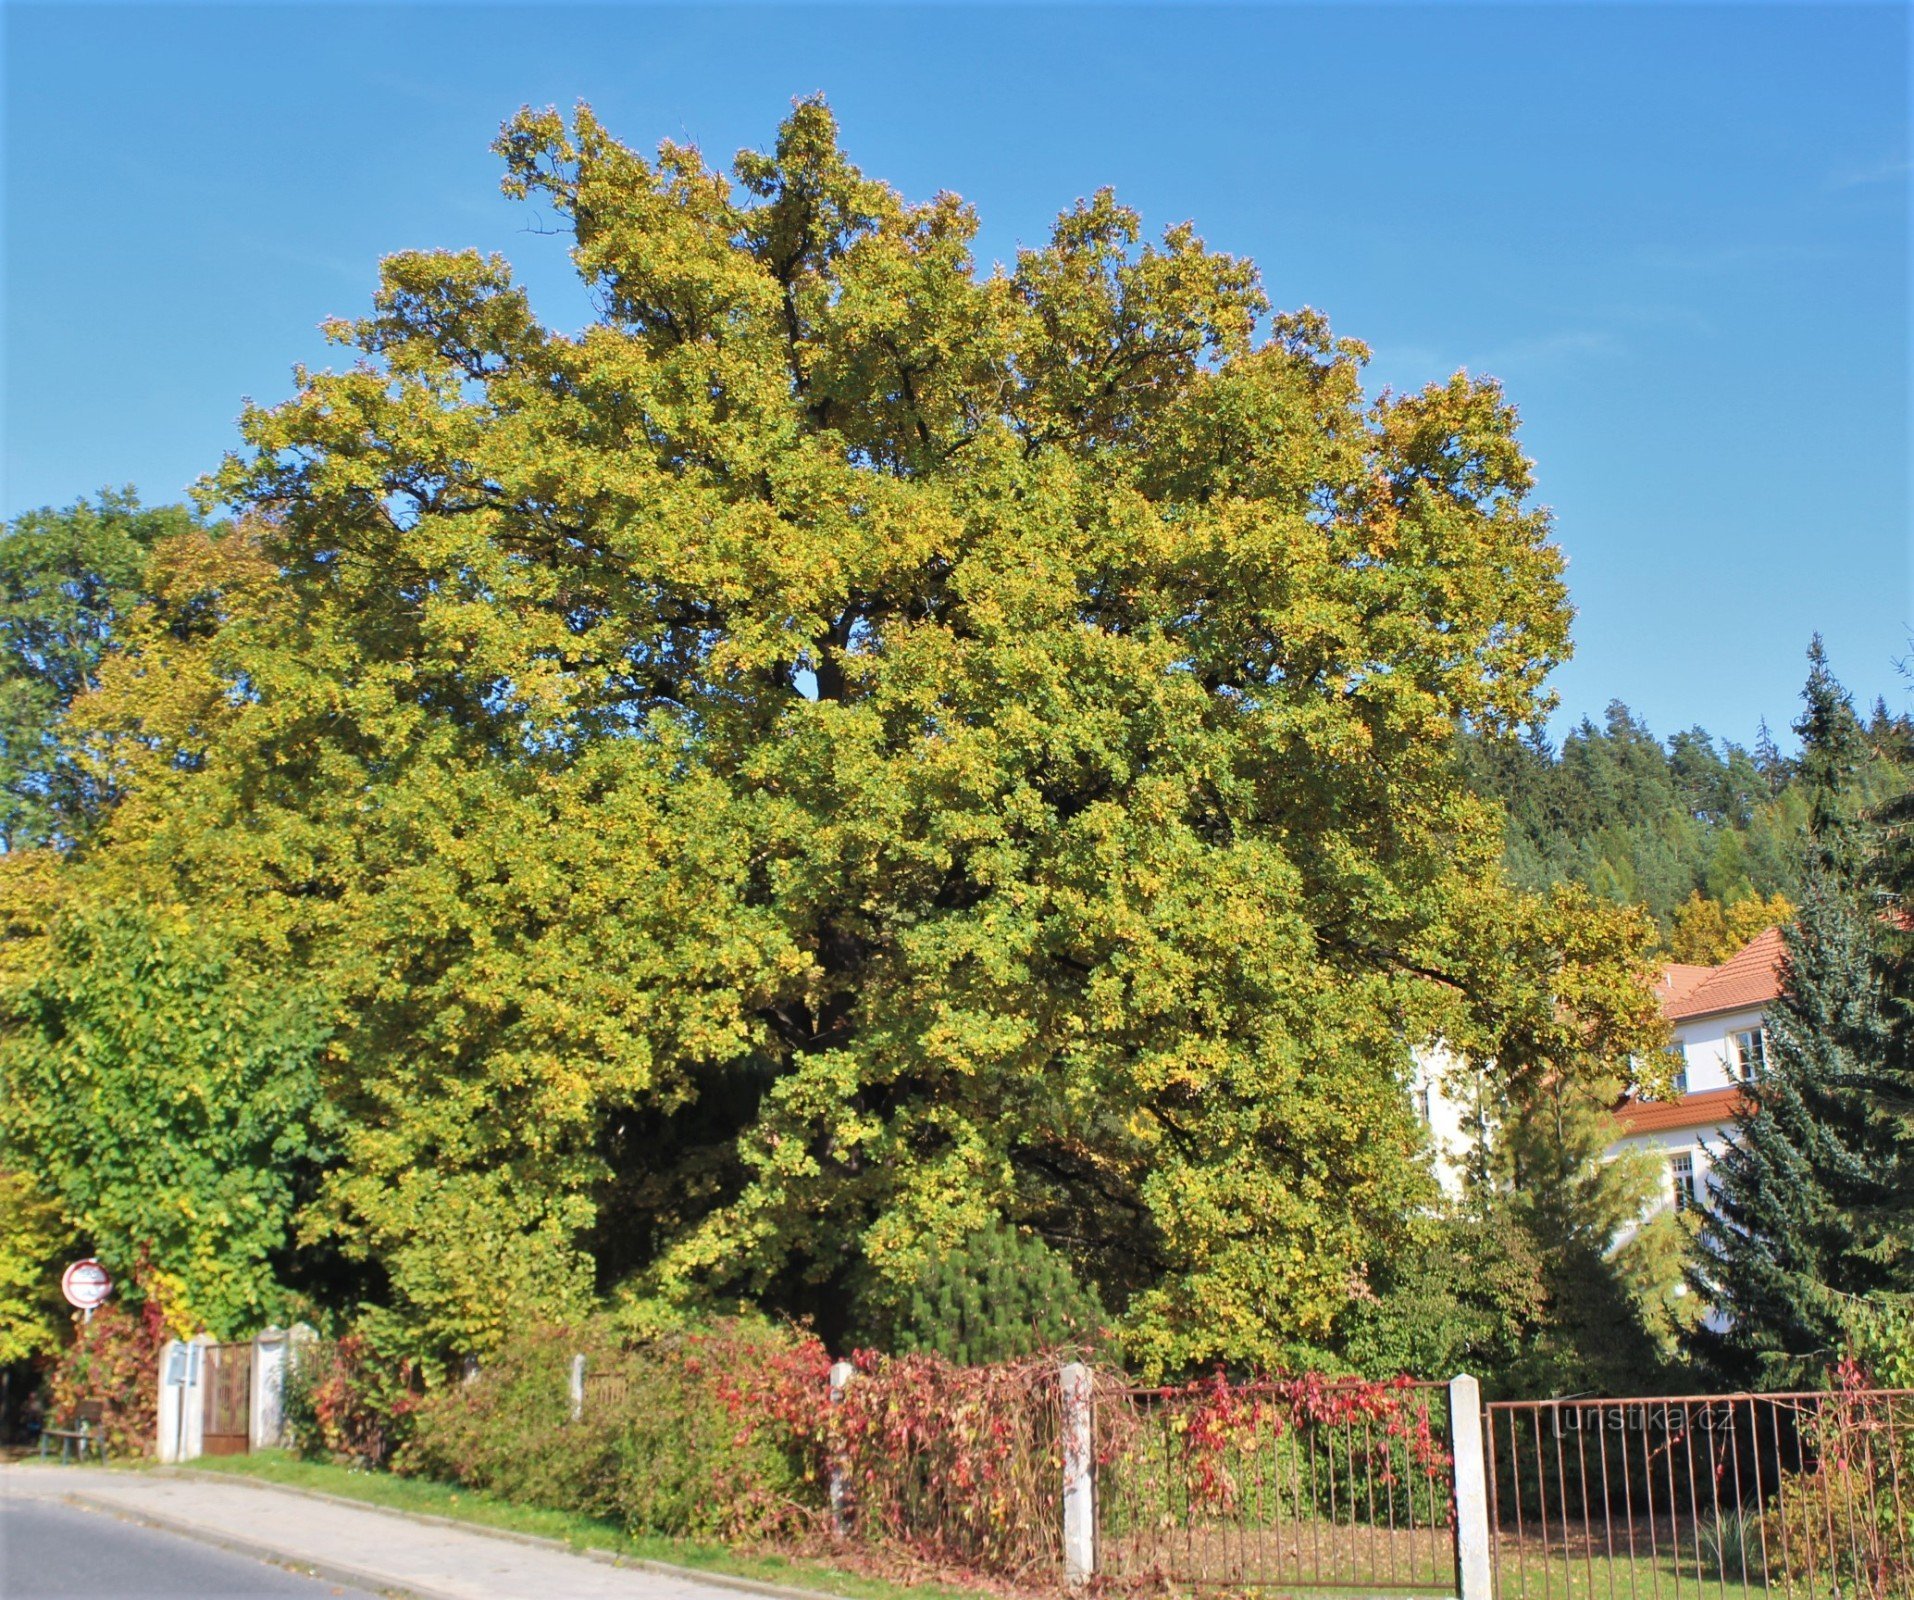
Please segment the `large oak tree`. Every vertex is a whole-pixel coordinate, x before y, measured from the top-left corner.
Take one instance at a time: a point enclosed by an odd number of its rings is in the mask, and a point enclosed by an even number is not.
[[[1510,1073],[1561,1073],[1643,1043],[1653,1029],[1640,940],[1572,897],[1516,897],[1500,879],[1497,819],[1457,778],[1454,731],[1531,720],[1568,634],[1561,560],[1498,386],[1462,375],[1412,395],[1365,394],[1364,351],[1312,311],[1272,315],[1253,268],[1174,226],[1153,245],[1107,192],[1067,210],[1047,243],[987,272],[971,254],[977,219],[954,195],[912,205],[847,162],[828,109],[807,101],[727,178],[681,145],[642,158],[590,114],[521,113],[501,138],[509,191],[556,214],[598,316],[576,335],[544,327],[503,261],[460,252],[389,257],[373,314],[330,331],[357,359],[244,418],[249,447],[209,483],[243,527],[172,542],[143,631],[90,698],[88,746],[126,799],[73,872],[112,892],[224,905],[250,960],[300,973],[331,996],[321,1073],[343,1124],[336,1161],[300,1226],[373,1262],[389,1303],[435,1340],[481,1346],[510,1318],[619,1279],[667,1296],[747,1294],[828,1317],[853,1278],[913,1284],[929,1256],[1000,1218],[1037,1232],[1094,1286],[1145,1367],[1309,1350],[1429,1191],[1403,1077],[1409,1044],[1439,1032]]]

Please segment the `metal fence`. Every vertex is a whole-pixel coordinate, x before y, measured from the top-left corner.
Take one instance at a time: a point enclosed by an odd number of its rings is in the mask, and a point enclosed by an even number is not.
[[[1213,1389],[1100,1388],[1096,1398],[1096,1574],[1108,1583],[1170,1587],[1258,1587],[1293,1594],[1345,1591],[1441,1596],[1455,1594],[1454,1519],[1446,1385],[1275,1384]]]
[[[1640,1399],[1493,1403],[1486,1410],[1489,1512],[1497,1600],[1709,1600],[1914,1600],[1914,1456],[1914,1391],[1850,1389],[1825,1392],[1681,1396]]]
[[[1481,1403],[1477,1381],[1364,1383],[1315,1377],[1146,1389],[1074,1361],[1059,1368],[947,1369],[933,1363],[879,1380],[839,1364],[831,1374],[830,1504],[833,1527],[983,1572],[1108,1591],[1238,1589],[1295,1597],[1411,1596],[1432,1600],[1914,1600],[1914,1391],[1845,1387],[1827,1391]],[[573,1417],[628,1399],[632,1373],[588,1373],[582,1355],[570,1367]],[[899,1385],[943,1384],[935,1403],[898,1409]],[[959,1423],[947,1438],[928,1418]]]

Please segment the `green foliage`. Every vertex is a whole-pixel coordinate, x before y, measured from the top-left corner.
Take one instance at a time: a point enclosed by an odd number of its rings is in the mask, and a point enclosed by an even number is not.
[[[24,513],[0,529],[0,847],[10,850],[77,838],[112,796],[60,736],[66,712],[77,697],[93,686],[101,662],[127,613],[140,601],[149,553],[155,541],[195,525],[186,507],[142,508],[130,488],[60,510],[45,508]]]
[[[56,1205],[23,1174],[0,1168],[0,1368],[51,1353],[58,1347],[69,1318],[57,1284],[75,1242]]]
[[[903,1296],[892,1294],[865,1312],[877,1341],[895,1352],[932,1352],[960,1365],[978,1365],[1011,1360],[1066,1345],[1085,1345],[1099,1340],[1107,1318],[1092,1292],[1077,1281],[1064,1258],[1038,1238],[993,1222],[933,1262]]]
[[[1728,1583],[1765,1585],[1768,1574],[1762,1515],[1756,1511],[1733,1508],[1720,1510],[1701,1521],[1696,1530],[1696,1550],[1701,1570],[1708,1576]]]
[[[247,970],[216,933],[179,906],[122,905],[57,909],[39,940],[35,972],[10,992],[0,1042],[0,1122],[10,1160],[22,1164],[117,1277],[129,1279],[136,1265],[182,1323],[226,1337],[252,1331],[277,1309],[272,1257],[285,1248],[299,1184],[324,1151],[319,1130],[330,1119],[319,1101],[314,1061],[324,1030],[311,999],[277,975]]]
[[[1905,1435],[1914,1415],[1906,1396],[1871,1394],[1860,1387],[1861,1374],[1850,1363],[1839,1367],[1831,1393],[1804,1423],[1804,1465],[1784,1475],[1768,1503],[1765,1528],[1769,1575],[1844,1600],[1895,1600],[1914,1586],[1914,1544],[1910,1543],[1902,1486]]]
[[[1841,1327],[1849,1357],[1866,1375],[1869,1382],[1877,1387],[1914,1390],[1914,1299],[1904,1295],[1881,1295],[1852,1301],[1842,1308]]]
[[[1439,1377],[1465,1372],[1483,1376],[1493,1389],[1501,1375],[1514,1371],[1547,1325],[1549,1304],[1542,1254],[1535,1239],[1506,1206],[1477,1199],[1453,1204],[1429,1219],[1413,1244],[1380,1270],[1368,1296],[1353,1304],[1345,1326],[1343,1354],[1357,1370],[1376,1380],[1399,1375]]]
[[[1577,1074],[1646,1046],[1655,1027],[1637,938],[1579,896],[1510,893],[1494,814],[1458,781],[1452,734],[1532,722],[1569,622],[1560,562],[1500,389],[1461,375],[1413,395],[1365,395],[1362,350],[1312,312],[1270,315],[1253,270],[1178,226],[1146,246],[1137,216],[1100,193],[1001,273],[977,271],[974,215],[952,196],[915,206],[847,162],[826,108],[807,102],[728,178],[679,145],[646,159],[579,114],[522,113],[501,138],[509,190],[557,212],[600,315],[575,336],[542,328],[503,261],[447,252],[389,256],[371,316],[329,330],[354,360],[243,421],[248,445],[205,489],[243,514],[232,531],[181,530],[153,554],[141,607],[66,730],[117,803],[61,877],[66,930],[108,930],[113,907],[183,905],[223,952],[162,940],[181,990],[237,1007],[237,1058],[216,1051],[163,1067],[120,982],[122,936],[91,932],[80,977],[24,971],[13,1048],[35,1074],[19,1126],[61,1194],[86,1188],[62,1150],[50,1015],[72,1016],[174,1115],[201,1081],[261,1086],[259,1113],[192,1131],[257,1207],[146,1170],[129,1126],[86,1204],[143,1233],[211,1317],[233,1318],[288,1215],[275,1167],[319,1152],[304,1062],[313,1061],[338,1147],[298,1220],[299,1250],[337,1252],[413,1336],[442,1350],[494,1351],[518,1316],[572,1317],[598,1275],[680,1303],[738,1298],[825,1315],[867,1276],[901,1294],[993,1217],[1067,1246],[1070,1273],[1100,1291],[1134,1360],[1151,1372],[1320,1350],[1355,1278],[1397,1248],[1430,1193],[1401,1079],[1406,1041],[1443,1034],[1520,1074]],[[219,1222],[186,1245],[179,1195]],[[289,1010],[268,1048],[264,994]]]
[[[598,1339],[559,1327],[528,1329],[495,1350],[477,1373],[448,1381],[425,1396],[399,1470],[491,1492],[523,1504],[609,1516],[614,1509],[606,1406],[591,1407],[591,1427],[572,1427],[567,1373],[574,1354],[586,1354],[595,1384],[602,1386],[608,1364],[624,1369],[622,1354]]]
[[[1509,1375],[1515,1393],[1650,1393],[1674,1355],[1684,1308],[1685,1224],[1673,1215],[1651,1216],[1660,1199],[1661,1169],[1649,1151],[1607,1155],[1616,1135],[1609,1109],[1619,1090],[1553,1082],[1511,1107],[1501,1148],[1511,1188],[1504,1203],[1535,1244],[1548,1303],[1548,1314],[1530,1349]]]
[[[1503,1103],[1486,1163],[1470,1176],[1463,1196],[1424,1218],[1414,1244],[1381,1269],[1345,1319],[1343,1354],[1369,1377],[1475,1373],[1500,1395],[1651,1392],[1671,1373],[1681,1334],[1698,1318],[1700,1307],[1683,1282],[1691,1243],[1688,1219],[1657,1209],[1660,1167],[1646,1152],[1608,1156],[1617,1132],[1608,1108],[1615,1096],[1600,1085],[1553,1078],[1529,1086]]]

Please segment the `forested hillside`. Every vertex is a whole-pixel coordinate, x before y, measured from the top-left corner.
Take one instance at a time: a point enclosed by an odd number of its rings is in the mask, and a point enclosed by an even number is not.
[[[1714,963],[1770,922],[1784,920],[1797,894],[1807,803],[1798,784],[1797,761],[1779,752],[1764,729],[1753,751],[1692,726],[1663,742],[1623,703],[1611,701],[1601,726],[1586,718],[1556,746],[1535,730],[1523,739],[1465,737],[1462,760],[1475,790],[1500,802],[1507,814],[1506,858],[1511,877],[1525,889],[1579,882],[1606,900],[1643,906],[1654,916],[1675,958]],[[1877,701],[1866,727],[1871,762],[1860,776],[1861,793],[1872,802],[1901,791],[1914,764],[1914,721]]]

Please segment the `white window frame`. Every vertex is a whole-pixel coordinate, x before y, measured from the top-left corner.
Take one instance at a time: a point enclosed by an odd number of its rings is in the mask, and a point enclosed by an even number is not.
[[[1668,1169],[1674,1209],[1678,1214],[1698,1207],[1701,1203],[1701,1185],[1702,1177],[1695,1148],[1669,1151]]]
[[[1728,1034],[1728,1044],[1734,1076],[1743,1082],[1752,1081],[1755,1075],[1766,1068],[1767,1058],[1765,1027],[1762,1022],[1756,1022],[1752,1027],[1733,1030]],[[1753,1049],[1744,1048],[1744,1041],[1750,1042]],[[1751,1062],[1749,1058],[1751,1053],[1756,1058]]]

